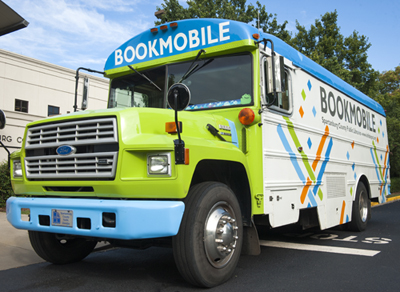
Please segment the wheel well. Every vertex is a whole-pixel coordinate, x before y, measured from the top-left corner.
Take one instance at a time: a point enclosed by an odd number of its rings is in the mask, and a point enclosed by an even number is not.
[[[240,205],[243,219],[243,223],[246,227],[251,225],[251,203],[250,188],[247,174],[245,168],[241,163],[230,161],[208,160],[202,160],[197,165],[191,183],[191,187],[199,183],[207,181],[214,181],[223,183],[231,188],[237,198]]]
[[[362,175],[359,180],[357,186],[358,188],[358,184],[361,182],[363,183],[366,188],[368,193],[368,196],[371,200],[371,194],[370,185],[368,180],[366,176],[364,175]]]

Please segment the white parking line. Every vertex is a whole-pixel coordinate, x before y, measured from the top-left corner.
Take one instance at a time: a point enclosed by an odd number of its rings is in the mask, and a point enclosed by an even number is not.
[[[347,248],[331,246],[318,245],[302,244],[285,242],[273,241],[260,240],[260,245],[268,247],[272,247],[292,249],[323,252],[343,254],[366,256],[372,257],[380,253],[380,251],[363,249]]]

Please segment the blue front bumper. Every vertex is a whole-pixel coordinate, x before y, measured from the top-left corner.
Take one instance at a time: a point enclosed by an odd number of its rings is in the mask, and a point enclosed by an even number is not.
[[[113,200],[85,199],[59,198],[22,198],[12,197],[7,200],[7,220],[16,228],[36,231],[86,236],[91,237],[129,240],[172,236],[177,235],[185,208],[183,202],[179,201],[147,201]],[[52,217],[52,210],[71,210],[71,219],[72,225],[69,227],[54,225],[56,219]],[[103,227],[103,213],[115,213],[115,226],[111,227]],[[21,219],[21,208],[26,208],[30,209],[30,221],[25,221]],[[78,218],[84,218],[86,222],[90,221],[90,227],[85,226],[84,228],[78,226]],[[40,215],[49,219],[49,224],[44,224],[39,218]]]

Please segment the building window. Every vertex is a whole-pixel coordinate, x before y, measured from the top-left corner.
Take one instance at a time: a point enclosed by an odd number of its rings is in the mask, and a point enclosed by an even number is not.
[[[28,113],[28,101],[21,100],[17,99],[15,99],[15,111]]]
[[[54,106],[48,105],[48,116],[59,115],[60,111],[58,110],[61,108]]]

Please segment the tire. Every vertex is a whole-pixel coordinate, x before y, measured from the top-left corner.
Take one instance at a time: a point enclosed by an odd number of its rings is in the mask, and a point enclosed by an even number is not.
[[[243,228],[240,207],[235,195],[227,186],[221,183],[213,182],[205,182],[194,186],[190,191],[185,201],[185,211],[179,231],[177,235],[173,237],[173,252],[175,261],[178,269],[185,280],[194,285],[201,287],[214,287],[226,281],[231,278],[239,260],[242,246],[243,236]]]
[[[66,264],[80,261],[91,253],[97,243],[96,241],[88,241],[82,238],[72,238],[74,237],[58,234],[33,231],[28,231],[31,244],[36,253],[43,259],[54,264]]]
[[[352,211],[352,219],[348,226],[350,231],[359,231],[357,232],[363,231],[366,229],[368,221],[371,216],[371,202],[369,198],[367,190],[364,184],[360,182],[357,188],[355,201],[353,202]]]

